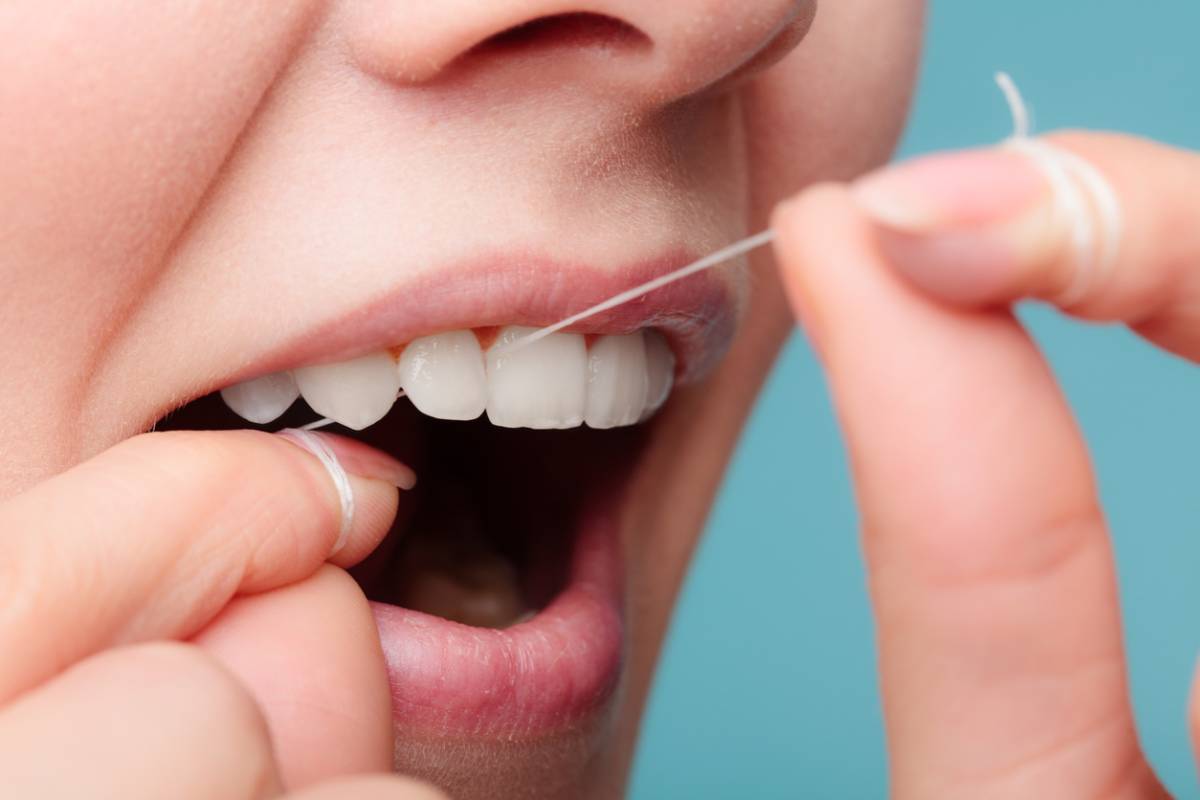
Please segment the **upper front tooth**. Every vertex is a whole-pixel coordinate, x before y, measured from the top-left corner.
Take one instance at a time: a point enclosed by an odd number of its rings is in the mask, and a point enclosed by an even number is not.
[[[487,371],[488,385],[487,416],[493,424],[504,427],[563,428],[578,426],[583,421],[587,392],[587,350],[583,335],[555,333],[520,349],[499,355],[495,351],[498,345],[508,343],[535,330],[527,327],[511,326],[503,328],[487,355]]]
[[[362,430],[385,416],[395,402],[400,386],[400,377],[395,363],[389,354],[380,352],[343,362],[298,368],[294,373],[301,394],[313,410],[349,428]]]
[[[664,337],[656,331],[645,331],[645,345],[647,380],[647,394],[645,410],[641,419],[649,417],[664,403],[670,392],[673,384],[675,364],[675,357]]]
[[[599,337],[592,345],[589,352],[589,379],[585,423],[592,428],[608,428],[634,424],[639,420],[646,406],[648,378],[645,347],[642,334],[638,332],[626,335],[608,335]]]
[[[475,334],[467,329],[433,335],[413,340],[405,349],[399,363],[400,384],[415,407],[427,415],[441,419],[464,420],[475,419],[484,412],[487,401],[487,384],[483,354]]]
[[[241,417],[253,423],[264,424],[274,421],[288,409],[300,394],[291,372],[284,371],[265,375],[224,388],[220,392],[222,398],[228,407]]]

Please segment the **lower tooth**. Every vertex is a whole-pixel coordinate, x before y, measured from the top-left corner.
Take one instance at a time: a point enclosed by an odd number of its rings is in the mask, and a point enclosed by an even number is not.
[[[301,394],[314,411],[354,430],[361,430],[376,422],[388,413],[395,401],[400,387],[400,377],[395,363],[388,353],[377,353],[342,362],[300,368],[293,371]]]
[[[258,424],[270,423],[279,417],[292,405],[299,395],[297,385],[291,373],[285,371],[262,376],[222,389],[220,393],[226,405],[237,414],[248,421]]]

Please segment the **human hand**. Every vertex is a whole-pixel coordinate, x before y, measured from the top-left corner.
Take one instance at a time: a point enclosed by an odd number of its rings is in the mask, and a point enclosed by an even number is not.
[[[1023,298],[1041,298],[1082,319],[1122,321],[1154,343],[1193,360],[1200,359],[1200,156],[1139,140],[1111,135],[1075,133],[1048,137],[1055,147],[1082,157],[1103,175],[1121,206],[1121,231],[1114,230],[1091,191],[1082,219],[1061,213],[1044,173],[1024,154],[1005,149],[924,159],[845,185],[816,186],[776,210],[777,252],[791,301],[826,369],[851,458],[875,612],[893,791],[897,797],[1165,797],[1141,751],[1130,706],[1112,553],[1084,441],[1050,370],[1007,304]],[[1119,244],[1112,259],[1081,259],[1079,225],[1090,226],[1094,243],[1111,233]],[[1200,714],[1194,702],[1190,715],[1194,739]]]
[[[356,510],[340,550],[341,506],[334,484],[317,459],[280,437],[245,431],[148,434],[132,439],[0,505],[0,797],[260,798],[305,785],[300,797],[405,798],[425,800],[440,794],[391,776],[326,779],[391,769],[390,693],[375,627],[364,596],[341,569],[363,559],[387,532],[397,508],[397,485],[411,481],[411,472],[386,456],[348,439],[324,437],[350,475]]]

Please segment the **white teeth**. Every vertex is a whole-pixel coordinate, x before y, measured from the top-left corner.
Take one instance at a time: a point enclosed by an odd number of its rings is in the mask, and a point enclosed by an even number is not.
[[[590,427],[604,429],[637,423],[646,406],[648,378],[645,346],[642,333],[600,336],[589,349],[588,374],[588,392],[584,422]]]
[[[656,331],[645,331],[645,353],[647,380],[646,406],[641,419],[646,419],[661,407],[669,395],[673,385],[675,364],[675,357],[664,337]]]
[[[293,372],[301,394],[314,411],[352,429],[361,430],[376,422],[388,413],[396,399],[400,386],[400,377],[395,363],[388,353],[380,352],[343,362],[298,368]]]
[[[390,410],[401,387],[418,410],[431,417],[453,420],[471,420],[486,412],[491,423],[501,427],[546,429],[569,428],[583,424],[600,429],[634,424],[651,416],[665,401],[672,388],[676,360],[664,337],[653,331],[597,337],[589,349],[580,334],[556,333],[510,353],[496,354],[495,349],[535,331],[532,327],[510,326],[503,329],[485,355],[473,330],[451,331],[415,339],[406,346],[398,364],[387,352],[378,352],[344,362],[304,367],[261,377],[220,390],[229,408],[249,421],[264,425],[276,419],[301,395],[317,413],[358,431],[380,420]]]
[[[220,393],[226,405],[242,418],[257,424],[265,424],[273,421],[283,414],[294,402],[300,394],[292,374],[285,371],[262,376],[222,389]]]
[[[582,335],[555,333],[520,349],[501,355],[495,353],[496,347],[533,332],[534,328],[511,326],[503,328],[487,355],[487,371],[488,387],[487,416],[493,424],[503,427],[522,427],[543,429],[576,427],[583,421],[587,392],[587,349]]]
[[[400,383],[408,397],[419,411],[431,417],[452,420],[468,420],[477,418],[484,412],[487,401],[487,383],[483,354],[475,334],[467,329],[418,338],[407,345],[399,362]]]

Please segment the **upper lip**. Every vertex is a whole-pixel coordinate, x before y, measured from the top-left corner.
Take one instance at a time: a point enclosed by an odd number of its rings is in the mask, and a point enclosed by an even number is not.
[[[243,368],[234,381],[309,364],[337,361],[404,343],[440,331],[514,324],[540,327],[551,324],[628,288],[689,262],[693,254],[680,249],[610,271],[527,254],[494,255],[472,259],[384,290],[376,298],[344,315],[320,322]],[[586,319],[570,330],[594,334],[625,333],[650,326],[661,331],[671,344],[677,359],[677,379],[685,383],[704,375],[729,347],[742,301],[740,283],[710,272],[695,275],[621,306]]]

